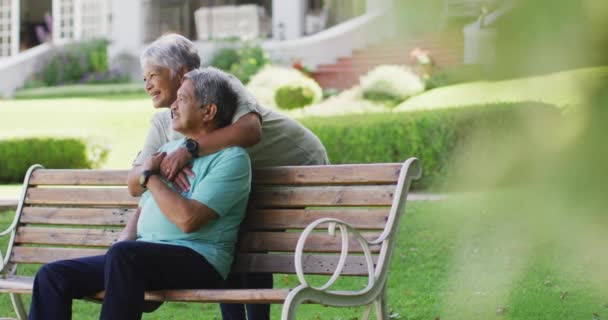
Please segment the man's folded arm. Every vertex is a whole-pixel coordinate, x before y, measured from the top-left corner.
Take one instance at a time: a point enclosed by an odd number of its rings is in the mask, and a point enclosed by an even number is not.
[[[190,233],[195,231],[212,220],[218,218],[218,214],[213,210],[204,204],[196,200],[184,198],[179,194],[164,183],[158,175],[150,176],[147,186],[160,210],[168,219],[185,233]]]

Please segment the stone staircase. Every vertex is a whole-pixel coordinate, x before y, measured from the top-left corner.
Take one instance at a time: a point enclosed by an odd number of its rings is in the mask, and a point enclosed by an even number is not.
[[[389,39],[353,52],[351,56],[338,58],[337,63],[319,65],[313,73],[315,80],[325,89],[348,89],[359,82],[359,77],[375,67],[384,64],[411,65],[415,62],[410,56],[410,52],[417,47],[421,49],[428,50],[436,66],[440,68],[461,64],[463,57],[463,38],[461,32],[447,32],[417,37]]]

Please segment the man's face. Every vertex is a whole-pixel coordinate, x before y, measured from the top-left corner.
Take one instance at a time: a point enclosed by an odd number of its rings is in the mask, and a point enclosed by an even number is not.
[[[170,107],[172,103],[176,100],[176,94],[180,84],[180,78],[176,76],[171,77],[171,70],[167,68],[148,64],[144,68],[144,75],[145,89],[147,93],[152,99],[154,108],[165,108]]]
[[[171,105],[172,117],[172,129],[183,134],[187,133],[202,127],[204,120],[204,108],[202,108],[194,93],[194,86],[192,80],[186,79],[177,92],[177,100]]]

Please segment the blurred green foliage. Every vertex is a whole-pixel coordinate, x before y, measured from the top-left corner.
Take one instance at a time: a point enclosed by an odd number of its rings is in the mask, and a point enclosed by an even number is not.
[[[487,79],[487,76],[482,65],[476,64],[464,64],[460,65],[439,69],[432,73],[428,79],[426,79],[426,89],[428,90],[440,87],[462,83],[477,81]]]
[[[249,44],[246,44],[239,48],[225,48],[218,51],[212,58],[211,65],[230,73],[234,75],[245,84],[247,84],[253,75],[254,75],[264,66],[269,62],[268,56],[260,46],[253,46]]]
[[[537,103],[517,103],[476,106],[433,111],[371,114],[364,115],[323,118],[310,118],[302,119],[303,124],[314,132],[323,142],[326,148],[331,162],[336,164],[351,163],[401,162],[412,155],[421,159],[423,166],[423,178],[416,183],[416,188],[444,188],[451,187],[473,189],[499,185],[504,186],[518,183],[519,176],[508,173],[495,180],[484,180],[477,183],[469,183],[465,176],[468,172],[459,169],[454,157],[471,156],[480,157],[486,159],[500,150],[502,143],[510,138],[522,144],[529,140],[527,128],[529,116],[536,115],[551,119],[562,118],[559,110],[553,106]],[[483,145],[476,142],[475,138],[480,136],[496,142],[491,145]],[[452,185],[445,185],[449,177],[458,177],[462,179],[453,179]]]
[[[545,73],[576,68],[608,64],[608,56],[604,54],[605,44],[605,22],[607,15],[606,1],[598,0],[583,0],[579,1],[561,0],[537,0],[533,1],[518,1],[515,7],[499,19],[495,26],[497,32],[496,51],[496,62],[493,74],[496,78],[507,78]]]
[[[22,182],[25,174],[30,166],[34,164],[40,164],[47,168],[59,168],[63,169],[78,168],[97,168],[101,166],[107,158],[109,151],[108,147],[78,138],[67,138],[34,137],[30,138],[16,138],[0,140],[0,161],[3,165],[3,169],[0,172],[0,182],[5,183],[13,183]]]

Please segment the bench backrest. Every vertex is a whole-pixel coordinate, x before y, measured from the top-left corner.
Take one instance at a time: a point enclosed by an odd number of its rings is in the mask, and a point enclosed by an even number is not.
[[[363,164],[350,165],[279,167],[256,170],[253,175],[253,187],[248,211],[239,240],[235,270],[241,272],[295,273],[294,252],[300,234],[308,224],[322,217],[332,217],[343,221],[362,231],[367,239],[376,239],[393,231],[386,227],[396,228],[394,219],[404,208],[391,207],[396,190],[402,164]],[[126,189],[126,170],[55,170],[32,167],[26,178],[23,199],[16,212],[14,242],[5,259],[5,264],[12,267],[18,264],[42,264],[57,260],[104,253],[109,246],[115,242],[120,231],[137,206],[139,199],[130,196]],[[311,234],[304,248],[304,272],[310,274],[331,274],[335,271],[342,245],[340,238],[321,232]],[[350,252],[359,253],[348,257],[342,275],[367,275],[368,271],[360,244],[351,240]],[[371,247],[376,259],[388,250],[387,241],[381,241]],[[409,180],[402,188],[404,198],[409,186]]]

